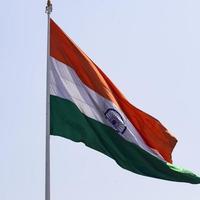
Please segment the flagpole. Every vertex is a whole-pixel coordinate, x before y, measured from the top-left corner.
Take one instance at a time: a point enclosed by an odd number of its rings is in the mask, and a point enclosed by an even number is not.
[[[47,18],[47,60],[46,79],[46,136],[45,155],[45,200],[50,200],[50,100],[49,81],[49,66],[50,48],[50,15],[52,11],[52,5],[50,0],[47,0],[46,10]]]

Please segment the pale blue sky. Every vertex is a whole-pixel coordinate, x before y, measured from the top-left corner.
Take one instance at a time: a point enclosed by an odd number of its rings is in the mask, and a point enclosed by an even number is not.
[[[182,166],[200,174],[200,120],[200,95],[199,90],[200,78],[200,0],[170,0],[166,1],[154,0],[123,0],[112,0],[108,1],[88,0],[54,0],[52,17],[60,26],[114,82],[133,104],[157,118],[177,137],[179,141],[174,151],[174,164]],[[0,152],[0,200],[44,200],[44,150],[45,128],[45,83],[46,61],[46,28],[45,1],[12,1],[1,1],[0,53],[1,57],[0,77],[0,89],[1,93],[0,104],[0,123],[1,127]],[[111,159],[80,144],[61,138],[51,137],[51,162],[52,200],[79,200],[98,200],[107,199],[111,200],[132,199],[144,199],[165,200],[169,199],[194,200],[199,199],[200,191],[200,186],[181,183],[176,183],[140,176],[122,169]]]

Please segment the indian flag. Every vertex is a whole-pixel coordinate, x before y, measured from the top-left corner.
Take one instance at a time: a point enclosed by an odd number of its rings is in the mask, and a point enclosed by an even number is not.
[[[51,135],[60,136],[78,142],[82,142],[87,146],[104,154],[115,160],[121,167],[138,174],[172,181],[187,182],[195,184],[200,183],[200,178],[191,172],[173,165],[171,154],[177,141],[159,121],[146,113],[133,106],[115,86],[111,81],[91,59],[62,31],[55,22],[51,18],[50,23],[50,55],[49,59],[50,89],[50,131]]]

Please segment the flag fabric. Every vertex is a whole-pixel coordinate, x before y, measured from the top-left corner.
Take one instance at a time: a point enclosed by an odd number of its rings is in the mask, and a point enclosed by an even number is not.
[[[114,159],[121,167],[138,174],[168,180],[182,182],[187,182],[195,184],[200,183],[200,178],[191,172],[173,165],[171,155],[174,147],[177,141],[159,121],[151,116],[132,105],[115,86],[111,81],[91,59],[63,32],[55,22],[51,18],[50,23],[50,56],[48,61],[49,65],[50,85],[50,134],[66,138],[76,142],[82,142],[87,146],[100,152]]]

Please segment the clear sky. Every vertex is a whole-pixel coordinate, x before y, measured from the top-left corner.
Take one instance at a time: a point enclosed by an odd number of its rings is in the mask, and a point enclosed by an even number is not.
[[[58,0],[54,0],[52,17],[62,28],[111,79],[117,86],[134,105],[157,118],[179,139],[173,154],[174,164],[187,168],[200,175],[200,117],[200,89],[200,25],[200,0],[170,0],[166,1],[154,0],[114,0]],[[0,200],[44,200],[44,153],[45,131],[45,89],[46,55],[46,28],[45,1],[38,1],[13,0],[9,1],[1,1],[0,55],[1,59],[0,70],[0,123],[1,127],[0,136]],[[193,185],[182,183],[176,183],[140,176],[120,168],[113,160],[81,144],[72,142],[63,138],[51,137],[51,190],[52,200],[76,200],[80,199],[89,200],[103,200],[142,199],[166,200],[170,199],[193,200],[199,199],[200,193],[200,185]]]

